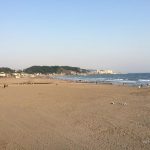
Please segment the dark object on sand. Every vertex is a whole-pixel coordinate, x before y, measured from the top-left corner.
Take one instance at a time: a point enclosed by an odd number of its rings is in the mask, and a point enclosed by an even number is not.
[[[8,87],[7,83],[6,85],[5,83],[3,87],[5,88]]]
[[[109,103],[114,105],[116,103],[114,102]]]

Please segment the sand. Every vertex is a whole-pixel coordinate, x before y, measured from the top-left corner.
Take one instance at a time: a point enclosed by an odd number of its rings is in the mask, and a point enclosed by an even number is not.
[[[79,83],[73,83],[43,79],[0,79],[0,83],[6,83],[10,86],[6,88],[0,87],[0,150],[150,150],[150,89],[139,89],[135,87],[108,85],[99,85]],[[42,84],[24,84],[26,83],[44,83]]]

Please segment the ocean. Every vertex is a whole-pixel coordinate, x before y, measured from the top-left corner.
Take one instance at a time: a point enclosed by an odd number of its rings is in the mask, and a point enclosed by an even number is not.
[[[124,84],[132,86],[140,86],[138,85],[146,86],[150,86],[150,73],[130,73],[126,74],[105,74],[89,75],[82,76],[80,75],[71,75],[61,76],[57,76],[56,79],[65,80],[77,81],[81,82],[98,83],[96,84],[102,83],[119,84],[119,85]]]

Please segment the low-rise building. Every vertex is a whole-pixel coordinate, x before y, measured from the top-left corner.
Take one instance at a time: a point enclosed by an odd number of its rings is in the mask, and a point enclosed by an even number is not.
[[[0,75],[0,77],[6,77],[7,75],[3,72],[1,72]]]
[[[100,74],[113,74],[115,73],[111,70],[97,70],[97,73]]]

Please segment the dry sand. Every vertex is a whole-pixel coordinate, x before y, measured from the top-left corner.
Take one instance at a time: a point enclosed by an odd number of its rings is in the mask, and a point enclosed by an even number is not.
[[[150,89],[141,89],[128,87],[109,85],[95,85],[91,84],[69,83],[51,80],[37,79],[36,80],[30,79],[0,79],[0,83],[7,83],[10,85],[6,88],[0,87],[0,150],[150,150]],[[50,83],[48,84],[22,84],[20,83]]]

